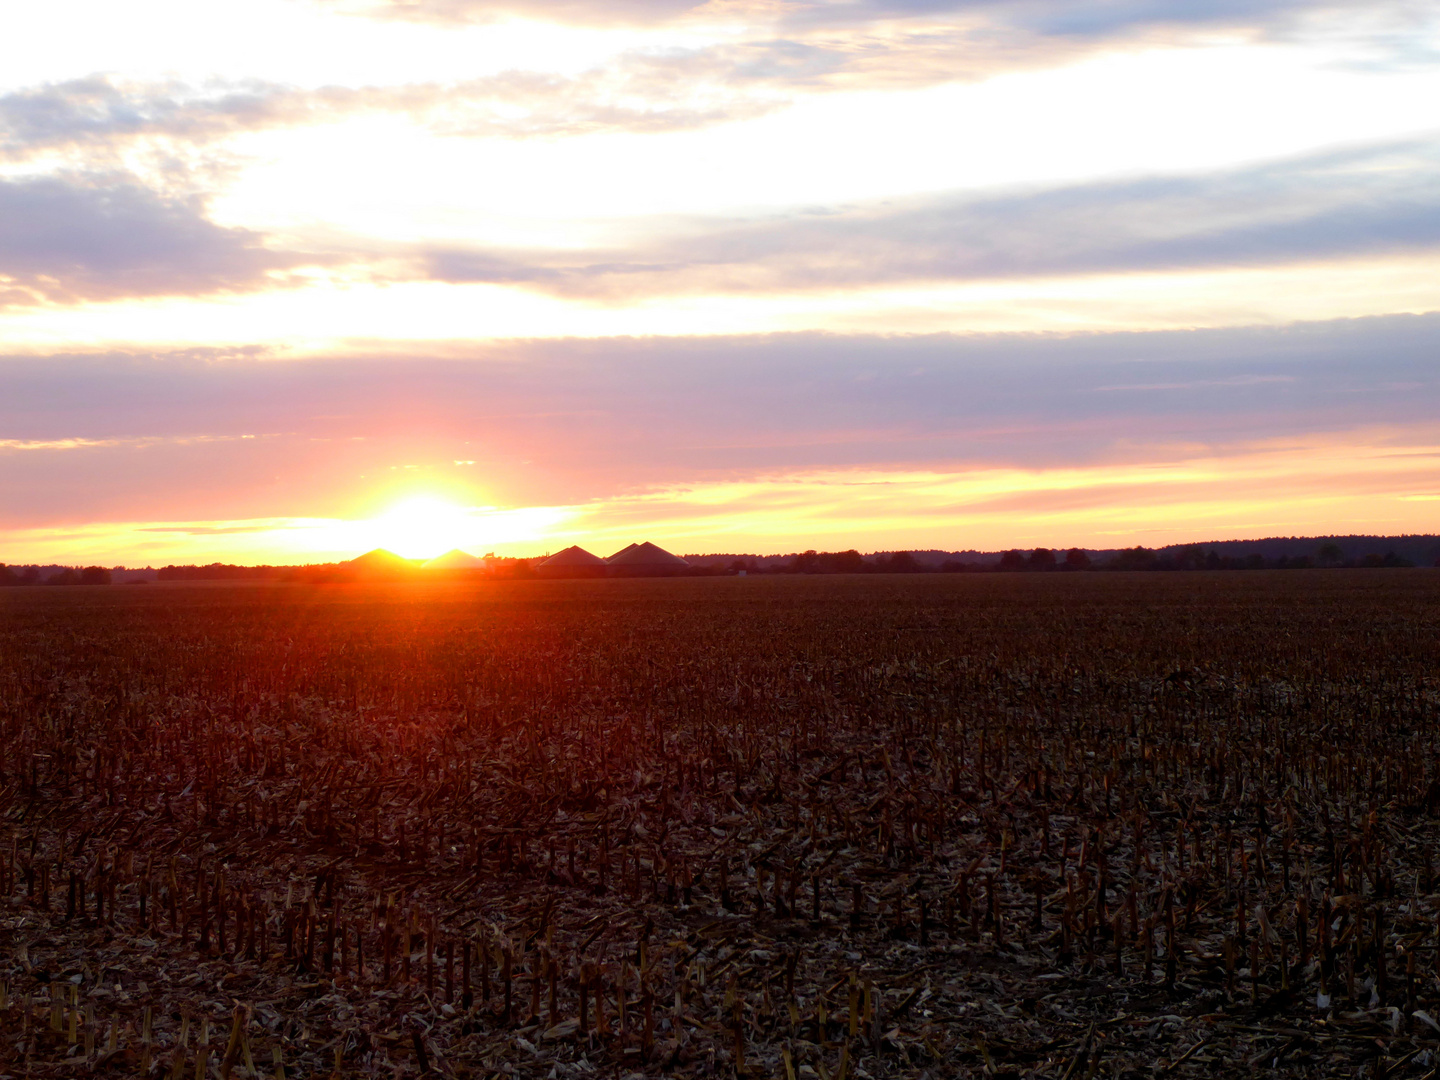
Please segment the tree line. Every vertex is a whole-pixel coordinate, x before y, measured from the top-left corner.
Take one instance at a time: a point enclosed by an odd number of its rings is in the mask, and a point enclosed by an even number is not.
[[[72,585],[107,585],[111,583],[111,571],[103,567],[93,566],[80,568],[66,567],[55,569],[46,574],[40,566],[34,565],[12,567],[0,563],[0,587]]]
[[[797,574],[946,573],[1140,571],[1235,571],[1277,569],[1414,567],[1417,563],[1392,551],[1347,558],[1337,543],[1324,543],[1315,553],[1269,557],[1257,552],[1242,555],[1224,554],[1201,545],[1159,551],[1141,546],[1124,549],[1098,560],[1079,547],[1066,550],[1044,548],[1007,550],[997,560],[927,559],[910,550],[863,555],[855,549],[834,552],[806,551],[785,556],[692,557],[692,575],[767,574]],[[378,575],[344,563],[303,566],[250,566],[218,563],[203,565],[168,565],[155,572],[157,581],[274,581],[308,583],[331,583],[373,579]],[[100,566],[50,568],[0,565],[0,587],[55,585],[111,585],[113,572]],[[531,559],[494,559],[488,570],[451,572],[445,577],[469,579],[534,577]],[[390,575],[397,580],[431,576],[413,568]]]
[[[1337,544],[1322,544],[1315,554],[1281,555],[1270,559],[1259,553],[1228,555],[1198,546],[1162,552],[1140,546],[1121,550],[1104,559],[1094,559],[1080,547],[1064,550],[1045,548],[1007,550],[997,561],[968,561],[951,558],[938,562],[921,560],[914,552],[902,551],[863,556],[854,549],[838,552],[807,550],[778,561],[744,557],[733,559],[727,568],[730,572],[807,574],[890,573],[1086,572],[1091,571],[1225,571],[1328,568],[1395,568],[1416,566],[1415,562],[1392,551],[1347,558]]]

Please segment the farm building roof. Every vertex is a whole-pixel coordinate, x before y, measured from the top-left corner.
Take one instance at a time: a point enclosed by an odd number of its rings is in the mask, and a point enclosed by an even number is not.
[[[614,567],[659,567],[679,569],[687,568],[689,564],[684,560],[649,542],[630,545],[610,557],[605,563]]]
[[[605,565],[605,561],[582,548],[577,545],[573,545],[540,562],[536,568],[556,568],[600,567]]]
[[[405,558],[385,549],[374,549],[344,564],[354,569],[369,572],[383,572],[412,570],[420,566],[420,561]]]

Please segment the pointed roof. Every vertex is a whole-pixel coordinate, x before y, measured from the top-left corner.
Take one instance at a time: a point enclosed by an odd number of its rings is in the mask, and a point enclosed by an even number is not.
[[[348,565],[356,569],[371,571],[410,570],[420,565],[419,561],[408,559],[382,548],[377,548],[350,561]]]
[[[482,568],[486,565],[483,560],[458,549],[453,550],[423,563],[424,569],[471,569]]]
[[[545,559],[537,565],[537,569],[542,568],[558,569],[569,568],[600,567],[605,565],[605,561],[582,548],[577,545],[573,545]]]
[[[606,561],[609,566],[688,568],[689,564],[684,560],[649,542],[632,544],[613,555]]]
[[[421,560],[407,559],[385,549],[376,549],[347,562],[339,564],[343,581],[353,579],[383,581],[409,580],[419,571]]]

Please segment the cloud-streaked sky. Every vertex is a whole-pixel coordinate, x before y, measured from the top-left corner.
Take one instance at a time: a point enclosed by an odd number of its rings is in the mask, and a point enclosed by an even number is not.
[[[11,11],[0,47],[0,562],[302,561],[346,557],[382,543],[419,555],[453,547],[529,555],[579,541],[603,553],[643,537],[683,551],[1098,546],[1282,534],[1440,531],[1440,11],[1424,3],[897,0],[140,0],[126,4],[59,1]]]

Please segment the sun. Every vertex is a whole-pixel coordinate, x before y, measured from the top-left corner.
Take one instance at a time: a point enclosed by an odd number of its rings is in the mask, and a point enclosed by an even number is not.
[[[470,540],[475,527],[471,513],[466,509],[445,499],[430,495],[417,495],[403,499],[367,523],[367,532],[371,533],[373,546],[386,549],[405,558],[430,558],[463,545]]]
[[[382,548],[405,558],[427,560],[455,549],[474,555],[505,548],[539,548],[573,542],[574,522],[579,513],[578,508],[561,506],[514,507],[504,508],[491,505],[463,505],[443,496],[430,493],[415,493],[402,498],[374,516],[329,522],[329,527],[311,531],[312,544],[322,538],[330,547],[359,552]],[[557,533],[570,539],[556,540]]]

